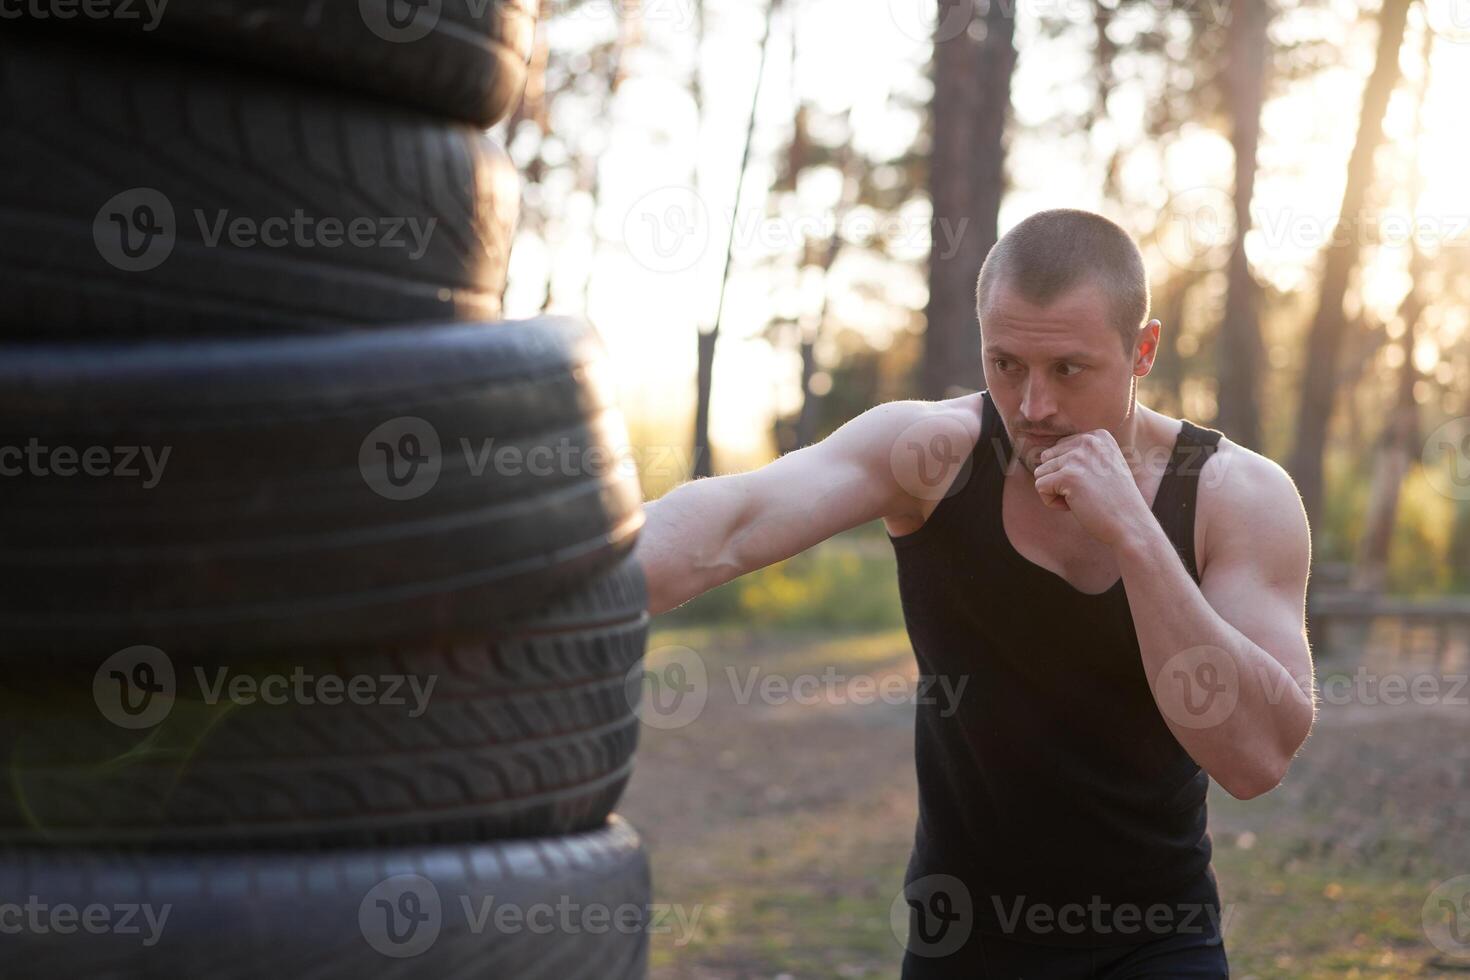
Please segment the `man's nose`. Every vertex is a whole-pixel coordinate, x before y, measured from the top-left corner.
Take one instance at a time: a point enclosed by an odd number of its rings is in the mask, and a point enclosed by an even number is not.
[[[1020,409],[1021,414],[1028,422],[1039,422],[1055,414],[1056,406],[1054,397],[1046,384],[1029,378],[1025,383]]]

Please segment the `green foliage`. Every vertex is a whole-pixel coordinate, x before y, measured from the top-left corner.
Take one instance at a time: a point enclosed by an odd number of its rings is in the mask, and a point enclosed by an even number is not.
[[[764,627],[813,627],[839,630],[896,628],[903,625],[892,549],[881,536],[866,529],[857,529],[821,543],[807,551],[731,581],[660,617],[660,625],[725,624]]]
[[[1470,517],[1457,517],[1457,503],[1437,491],[1420,466],[1413,466],[1401,486],[1388,562],[1386,592],[1397,594],[1430,594],[1465,590],[1470,583]],[[1372,457],[1350,459],[1343,453],[1328,455],[1326,512],[1319,526],[1313,529],[1313,557],[1316,562],[1354,561],[1354,549],[1363,532],[1371,480],[1368,466]]]

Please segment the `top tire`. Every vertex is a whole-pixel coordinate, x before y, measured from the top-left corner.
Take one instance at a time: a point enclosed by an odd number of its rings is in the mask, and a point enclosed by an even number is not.
[[[522,97],[540,0],[172,0],[155,14],[156,5],[133,0],[95,0],[75,22],[131,36],[142,42],[167,44],[213,58],[227,58],[333,84],[486,127],[505,117]],[[31,18],[41,17],[27,4]]]

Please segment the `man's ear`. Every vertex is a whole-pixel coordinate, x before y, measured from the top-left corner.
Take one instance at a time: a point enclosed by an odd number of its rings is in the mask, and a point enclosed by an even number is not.
[[[1155,318],[1150,320],[1140,331],[1135,344],[1134,361],[1132,368],[1133,374],[1138,377],[1146,376],[1151,370],[1158,353],[1161,330],[1161,321]]]

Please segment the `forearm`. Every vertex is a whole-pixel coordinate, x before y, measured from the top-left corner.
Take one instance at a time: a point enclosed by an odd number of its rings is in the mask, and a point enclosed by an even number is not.
[[[743,495],[734,484],[734,474],[687,481],[644,505],[645,521],[633,553],[643,569],[648,585],[650,614],[659,615],[740,574],[727,549],[743,505]]]
[[[1231,794],[1244,799],[1269,790],[1277,784],[1312,723],[1313,707],[1309,696],[1281,663],[1235,628],[1212,608],[1156,521],[1116,548],[1145,670],[1166,723],[1190,756]]]

